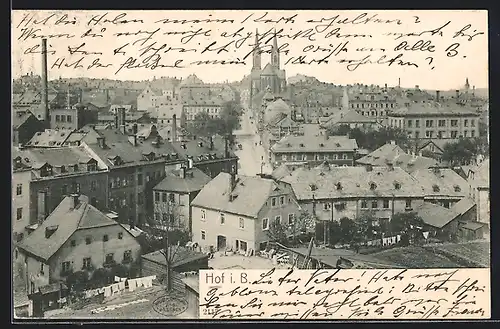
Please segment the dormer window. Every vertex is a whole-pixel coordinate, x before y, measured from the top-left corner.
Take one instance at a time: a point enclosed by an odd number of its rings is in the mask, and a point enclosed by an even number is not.
[[[433,191],[435,192],[439,192],[440,190],[439,186],[435,184],[433,186]]]
[[[312,191],[318,190],[317,189],[317,185],[315,184],[311,184],[309,185],[311,190]]]
[[[302,143],[301,142],[299,146],[301,147],[305,147],[306,146]]]
[[[398,182],[394,182],[394,188],[397,190],[401,189],[401,184]]]
[[[342,190],[342,184],[339,182],[337,182],[336,185],[336,189],[338,190]]]
[[[334,144],[337,146],[335,147],[341,147],[341,144],[339,143]]]
[[[373,182],[371,182],[370,185],[370,190],[375,190],[377,187],[377,185]]]
[[[74,164],[76,165],[73,165],[73,171],[76,172],[79,170],[78,164]]]
[[[67,172],[66,171],[66,168],[63,164],[60,168],[60,172],[63,173]]]
[[[461,192],[461,190],[460,186],[456,185],[454,185],[454,191],[457,192]]]
[[[323,147],[324,147],[324,144],[322,143],[318,146]]]

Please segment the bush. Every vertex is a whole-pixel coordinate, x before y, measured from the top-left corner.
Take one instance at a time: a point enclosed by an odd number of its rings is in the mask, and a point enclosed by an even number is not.
[[[129,273],[129,270],[127,266],[121,264],[117,264],[112,267],[110,272],[110,276],[114,278],[114,276],[123,277],[128,277]]]
[[[71,290],[80,291],[85,290],[89,280],[87,271],[78,271],[72,273],[67,276],[66,282],[68,286]]]
[[[110,279],[111,275],[109,271],[103,268],[98,268],[100,269],[95,270],[92,276],[92,285],[96,286],[97,287],[107,285],[110,281]]]

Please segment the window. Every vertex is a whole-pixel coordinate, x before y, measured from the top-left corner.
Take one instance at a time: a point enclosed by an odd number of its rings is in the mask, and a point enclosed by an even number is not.
[[[385,209],[389,208],[389,200],[383,200],[383,208]]]
[[[103,242],[107,242],[109,240],[109,236],[107,234],[103,236]]]
[[[323,209],[326,211],[331,209],[331,203],[324,203],[323,205]]]
[[[374,208],[378,208],[378,204],[377,200],[375,200],[371,202],[371,207]]]
[[[242,229],[245,227],[244,224],[244,218],[239,218],[239,228],[243,228]]]
[[[143,185],[143,174],[139,173],[137,177],[138,177],[138,185]]]
[[[106,254],[105,261],[106,264],[109,264],[114,262],[114,254],[112,253],[108,253],[110,254]]]
[[[277,216],[275,216],[275,223],[281,223],[281,216],[279,215]]]
[[[220,213],[220,224],[223,225],[225,224],[225,215],[222,213]]]
[[[412,128],[413,121],[412,120],[408,120],[407,122],[407,126],[408,128]]]
[[[75,183],[74,188],[75,193],[80,193],[80,183]]]
[[[437,137],[440,138],[445,138],[445,131],[438,131]]]
[[[280,201],[280,205],[283,205],[285,201],[285,200],[284,196],[280,196],[279,201]]]
[[[433,131],[426,131],[425,133],[427,138],[432,138],[433,136]]]
[[[461,190],[460,186],[456,185],[454,187],[454,191],[457,192],[461,192]]]
[[[22,193],[22,184],[17,184],[16,189],[16,195],[21,195]]]
[[[464,119],[464,123],[463,121],[464,125],[463,123],[464,127],[468,127],[468,119]]]
[[[415,131],[415,138],[419,138],[419,132],[417,131]]]
[[[425,120],[425,127],[429,128],[433,126],[433,120]]]
[[[451,120],[451,127],[457,127],[458,125],[458,120]]]
[[[72,246],[70,247],[75,247],[76,245],[76,240],[71,240],[70,245]]]
[[[169,195],[169,201],[172,203],[176,202],[175,201],[175,194],[171,193]]]
[[[67,122],[71,123],[72,121],[72,117],[69,115],[67,115]]]
[[[83,258],[83,264],[82,268],[85,269],[87,269],[91,267],[91,257],[85,257],[87,258]]]
[[[201,212],[201,220],[205,221],[206,219],[206,211],[202,209]]]
[[[409,199],[408,198],[405,202],[405,208],[407,209],[411,209],[411,200]]]
[[[237,249],[244,251],[247,251],[247,243],[244,241],[239,240],[239,241],[237,239]],[[239,246],[238,247],[238,242],[239,242]]]
[[[418,128],[420,127],[420,121],[419,120],[415,120],[415,127]]]
[[[375,190],[377,186],[375,183],[370,183],[370,190]]]
[[[130,262],[132,259],[132,252],[131,250],[127,250],[125,251],[124,252],[123,257],[123,261],[126,262]]]
[[[94,179],[92,182],[91,180],[91,184],[90,187],[91,191],[96,191],[97,187],[97,183]]]
[[[93,239],[89,236],[85,238],[86,244],[87,245],[91,244],[92,240]]]
[[[295,215],[296,214],[292,213],[288,215],[288,223],[289,225],[293,225],[295,221],[294,219],[296,218],[294,217]]]
[[[272,207],[276,206],[276,198],[272,198],[271,201],[271,205]]]
[[[66,273],[70,272],[71,268],[71,263],[68,261],[66,261],[62,263],[62,272]]]
[[[118,234],[118,239],[121,239],[119,240],[123,239],[123,234],[124,233],[120,232]]]
[[[263,218],[262,223],[262,229],[264,230],[268,230],[269,228],[269,219],[267,218]]]
[[[451,131],[450,136],[452,138],[457,138],[458,134],[458,131]]]
[[[42,263],[40,263],[40,274],[42,274],[43,276],[44,272],[44,264]]]
[[[464,134],[463,132],[464,137],[468,137],[468,131],[466,130],[464,130]]]
[[[58,114],[56,114],[56,122],[62,121],[61,120],[61,116]]]
[[[155,197],[155,202],[159,202],[160,200],[160,192],[154,192],[155,196],[154,199]]]
[[[167,197],[167,193],[162,193],[162,202],[167,202],[168,198]]]
[[[143,192],[139,192],[137,196],[138,198],[138,204],[141,205],[144,203],[144,197]]]
[[[438,126],[441,127],[445,127],[446,125],[446,120],[439,120],[438,122]]]
[[[471,137],[475,137],[475,131],[473,130],[471,130]]]
[[[204,240],[206,239],[206,232],[202,230],[201,233],[201,239]]]
[[[361,208],[368,208],[367,203],[367,201],[363,200],[361,202]]]
[[[17,208],[16,215],[17,220],[23,219],[22,218],[22,209],[23,211],[22,206],[21,208]]]
[[[62,122],[66,122],[66,116],[65,115],[61,115],[60,117],[60,121]]]
[[[471,119],[471,127],[475,127],[476,125],[475,124],[475,120],[473,119]]]

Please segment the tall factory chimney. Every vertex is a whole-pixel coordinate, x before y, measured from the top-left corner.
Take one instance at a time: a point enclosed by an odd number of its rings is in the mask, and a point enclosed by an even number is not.
[[[47,40],[42,38],[42,70],[41,77],[42,89],[41,102],[43,113],[43,119],[46,125],[50,124],[49,117],[48,91],[48,84],[47,61]]]

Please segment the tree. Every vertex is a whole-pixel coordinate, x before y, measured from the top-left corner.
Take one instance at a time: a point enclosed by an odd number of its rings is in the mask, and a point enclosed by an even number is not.
[[[351,219],[347,217],[344,217],[340,219],[339,227],[340,229],[340,241],[347,243],[349,243],[355,240],[356,236],[357,228],[356,223]]]
[[[370,150],[374,150],[392,141],[404,149],[409,149],[411,142],[406,132],[400,128],[388,127],[382,127],[378,130],[374,131],[364,131],[358,128],[351,128],[346,125],[342,125],[335,128],[329,129],[327,133],[331,135],[349,135],[350,138],[355,139],[359,147]]]
[[[357,219],[358,229],[359,227],[358,231],[361,235],[367,239],[372,239],[376,237],[376,232],[375,228],[373,224],[376,219],[374,214],[371,212],[367,212],[363,214]]]
[[[482,142],[479,142],[475,139],[464,138],[460,138],[458,141],[446,143],[443,148],[442,160],[448,162],[451,166],[462,165],[467,165],[473,160],[476,155],[481,154]]]
[[[189,234],[185,232],[183,224],[180,221],[180,208],[173,202],[170,200],[167,202],[155,202],[154,218],[148,217],[147,227],[145,231],[149,235],[148,240],[156,244],[159,249],[157,249],[163,256],[165,260],[165,274],[163,282],[166,284],[167,291],[172,291],[173,287],[173,266],[179,252],[187,241],[183,241],[187,237],[191,238]],[[178,233],[183,230],[183,233]]]
[[[288,240],[288,238],[286,230],[284,226],[282,223],[276,220],[272,220],[269,224],[269,229],[267,230],[267,234],[271,242],[277,242],[283,244],[287,244]]]
[[[408,236],[413,239],[417,238],[421,234],[418,234],[425,225],[424,220],[415,212],[401,212],[393,215],[390,222],[391,233],[402,233]]]
[[[70,273],[66,279],[66,282],[68,286],[72,290],[77,291],[81,291],[85,289],[88,282],[88,273],[85,271],[78,271],[76,272]]]

